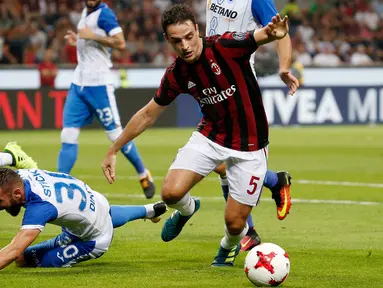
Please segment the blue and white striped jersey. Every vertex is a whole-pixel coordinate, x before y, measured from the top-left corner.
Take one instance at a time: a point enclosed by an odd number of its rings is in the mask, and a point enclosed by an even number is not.
[[[48,222],[49,223],[60,226],[69,232],[85,241],[93,239],[104,234],[110,225],[106,221],[111,221],[109,215],[110,206],[106,198],[99,193],[94,191],[85,183],[67,174],[51,172],[45,170],[33,169],[19,169],[18,173],[24,181],[25,192],[26,196],[25,212],[21,229],[38,229],[42,230]]]
[[[111,48],[104,46],[93,40],[86,40],[78,38],[77,41],[77,53],[78,65],[75,70],[73,83],[79,86],[101,86],[109,84],[112,84],[110,69],[112,67],[111,56]],[[100,36],[112,36],[122,32],[122,28],[118,24],[117,19],[114,13],[105,3],[101,3],[94,11],[88,14],[86,8],[83,10],[81,18],[78,24],[78,30],[87,27],[91,29],[91,31]]]

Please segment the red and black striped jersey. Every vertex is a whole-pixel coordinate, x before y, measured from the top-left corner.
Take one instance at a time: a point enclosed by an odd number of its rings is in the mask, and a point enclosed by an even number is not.
[[[180,94],[190,94],[200,105],[203,117],[198,126],[198,131],[216,143],[227,148],[242,151],[256,151],[268,145],[268,125],[259,87],[250,67],[249,60],[251,55],[258,47],[253,35],[253,31],[247,32],[227,32],[222,35],[217,35],[203,38],[203,47],[202,54],[196,62],[189,64],[180,58],[176,59],[174,63],[168,67],[162,79],[160,87],[153,98],[158,105],[168,105]]]

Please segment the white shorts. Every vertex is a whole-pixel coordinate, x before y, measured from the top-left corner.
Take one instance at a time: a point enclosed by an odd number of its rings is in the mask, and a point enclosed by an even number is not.
[[[219,165],[224,162],[226,163],[226,171],[229,184],[229,192],[232,198],[240,203],[252,206],[257,206],[262,191],[263,183],[267,170],[267,147],[256,151],[246,152],[229,149],[219,145],[210,140],[198,132],[193,132],[188,142],[184,147],[179,149],[178,153],[169,170],[178,169],[190,170],[205,177],[209,174]]]

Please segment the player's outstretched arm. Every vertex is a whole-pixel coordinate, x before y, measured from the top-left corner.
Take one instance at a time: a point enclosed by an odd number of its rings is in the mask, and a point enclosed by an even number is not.
[[[257,30],[254,31],[254,38],[258,45],[263,45],[271,42],[277,40],[284,38],[287,34],[289,30],[288,24],[287,19],[288,21],[288,17],[286,16],[282,19],[279,14],[275,14],[277,15],[272,18],[272,21],[268,23],[268,25],[261,29]]]
[[[154,124],[166,107],[158,105],[153,99],[148,104],[136,113],[130,120],[124,129],[122,133],[111,146],[108,151],[106,156],[103,161],[102,166],[103,172],[109,183],[113,183],[115,179],[115,174],[116,154],[123,146],[131,141],[143,132]]]
[[[13,239],[10,244],[3,248],[0,252],[0,270],[1,270],[23,255],[24,252],[27,248],[37,237],[41,231],[38,229],[26,229],[18,231],[18,233]]]
[[[281,79],[289,88],[289,95],[293,95],[299,87],[299,81],[289,70],[291,63],[292,49],[291,40],[288,33],[284,38],[277,41],[276,45],[277,51],[279,58],[279,75]]]
[[[82,39],[89,40],[93,40],[105,46],[116,49],[124,50],[126,47],[124,36],[122,31],[112,36],[100,36],[94,33],[87,27],[86,27],[79,30],[79,37]]]

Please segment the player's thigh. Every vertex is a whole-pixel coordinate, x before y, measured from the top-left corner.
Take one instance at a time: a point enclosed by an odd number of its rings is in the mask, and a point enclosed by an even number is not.
[[[221,163],[223,164],[218,165],[215,169],[214,171],[219,175],[222,177],[226,177],[226,167],[225,163]]]
[[[120,118],[116,102],[114,91],[114,87],[111,85],[107,85],[105,86],[85,87],[85,96],[97,118],[103,126],[105,130],[113,130],[119,127],[121,127]]]
[[[101,257],[106,250],[97,249],[97,241],[82,241],[76,237],[70,235],[69,238],[67,233],[64,232],[53,239],[52,245],[41,245],[42,243],[29,247],[24,254],[24,259],[27,266],[38,267],[69,267],[77,263],[90,259]]]
[[[83,89],[86,89],[73,84],[72,83],[69,89],[64,106],[63,115],[63,127],[74,127],[79,128],[91,123],[92,119],[92,112],[90,108],[84,100],[83,96],[82,98]]]
[[[214,170],[216,166],[222,163],[222,161],[216,150],[212,147],[204,136],[197,132],[194,132],[185,146],[179,149],[177,154],[169,170],[164,182],[162,192],[162,197],[166,199],[169,198],[178,198],[184,195],[197,183]]]
[[[204,177],[211,173],[215,168],[223,162],[219,153],[209,142],[206,137],[198,132],[193,132],[192,136],[189,139],[188,143],[183,147],[179,149],[177,154],[174,160],[169,169],[170,170],[187,170],[192,171]]]
[[[233,157],[229,158],[226,162],[226,169],[229,186],[229,192],[232,198],[240,203],[251,206],[256,206],[260,198],[267,169],[267,158],[264,149],[258,151],[252,152],[252,159],[241,159]]]
[[[94,259],[102,256],[104,254],[94,253],[94,249],[96,245],[96,241],[82,241],[69,244],[63,247],[59,247],[46,252],[41,256],[39,260],[40,264],[39,267],[69,267],[73,265],[90,259]]]

